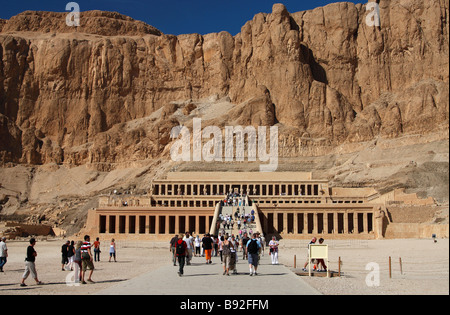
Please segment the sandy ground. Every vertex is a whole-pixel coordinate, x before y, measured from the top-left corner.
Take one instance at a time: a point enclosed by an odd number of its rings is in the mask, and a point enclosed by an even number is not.
[[[145,242],[117,242],[117,262],[109,262],[109,242],[101,242],[101,261],[95,263],[95,270],[92,277],[94,284],[74,285],[73,280],[73,272],[61,270],[61,246],[65,243],[61,240],[42,241],[38,240],[35,247],[37,253],[36,266],[39,280],[45,285],[35,285],[35,281],[30,276],[26,281],[27,287],[19,287],[24,270],[24,259],[28,242],[7,242],[8,250],[8,261],[4,268],[4,272],[0,274],[0,294],[21,295],[34,295],[38,294],[47,295],[51,294],[66,295],[85,295],[92,294],[115,284],[121,281],[125,281],[165,265],[169,262],[169,254],[168,247],[162,247],[166,244],[156,244]]]
[[[431,240],[404,239],[400,240],[342,241],[329,241],[329,270],[338,271],[339,256],[342,262],[341,269],[341,277],[328,278],[310,277],[301,277],[322,293],[328,295],[449,295],[449,239],[439,239],[436,244]],[[297,257],[297,268],[302,268],[306,260],[306,249],[293,248],[285,245],[285,248],[280,250],[280,262],[293,268],[295,254]],[[389,257],[391,257],[391,270],[392,278],[389,277]],[[374,281],[379,279],[378,284]],[[402,262],[400,267],[400,257]],[[304,248],[308,245],[304,244]]]
[[[394,240],[372,241],[329,241],[329,270],[338,270],[338,260],[340,256],[343,263],[341,268],[342,276],[334,278],[301,277],[325,295],[393,295],[397,294],[414,295],[449,295],[449,239],[440,239],[436,244],[431,240]],[[51,294],[66,295],[83,295],[92,294],[116,284],[133,278],[168,264],[170,260],[168,248],[165,243],[136,242],[117,242],[118,251],[117,262],[108,262],[108,249],[106,240],[102,244],[101,262],[97,262],[93,276],[94,284],[81,285],[77,286],[73,284],[70,271],[61,271],[60,250],[63,240],[52,240],[50,241],[38,241],[35,248],[38,254],[36,264],[39,278],[45,285],[36,286],[30,277],[26,282],[28,287],[20,287],[19,285],[24,269],[24,260],[27,242],[7,242],[9,253],[8,262],[4,268],[5,272],[0,273],[0,294],[5,295]],[[285,241],[280,248],[280,263],[293,268],[295,254],[297,262],[297,268],[301,268],[306,260],[306,241]],[[378,273],[375,269],[365,270],[369,263],[379,267],[379,283],[376,283]],[[389,255],[392,261],[392,278],[389,278]],[[376,286],[368,286],[366,279],[370,280]],[[401,256],[403,272],[401,273],[399,260]]]

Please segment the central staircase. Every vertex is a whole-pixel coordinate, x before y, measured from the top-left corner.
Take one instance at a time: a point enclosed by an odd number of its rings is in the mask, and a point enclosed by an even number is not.
[[[229,215],[235,223],[228,228],[224,228],[222,224],[220,224],[220,228],[218,232],[222,232],[235,235],[239,235],[238,220],[235,219],[235,215],[236,211],[239,211],[239,215],[244,214],[250,214],[254,207],[250,206],[239,206],[241,207],[233,206],[223,206],[220,213],[224,216]],[[255,221],[251,223],[244,224],[244,220],[240,218],[241,224],[242,235],[245,232],[250,233],[250,231],[256,232],[257,228]],[[255,212],[255,219],[257,214]]]

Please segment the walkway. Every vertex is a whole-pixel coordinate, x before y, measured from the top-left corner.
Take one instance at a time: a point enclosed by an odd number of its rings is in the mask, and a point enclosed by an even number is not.
[[[101,295],[217,295],[316,295],[321,294],[283,265],[272,265],[268,254],[262,257],[257,276],[249,277],[249,267],[247,262],[240,259],[243,253],[239,253],[239,261],[237,265],[238,275],[223,276],[223,267],[220,263],[220,257],[213,257],[213,264],[207,265],[204,257],[194,257],[191,265],[185,267],[183,277],[177,276],[178,268],[170,264],[155,271],[143,275],[98,292]]]

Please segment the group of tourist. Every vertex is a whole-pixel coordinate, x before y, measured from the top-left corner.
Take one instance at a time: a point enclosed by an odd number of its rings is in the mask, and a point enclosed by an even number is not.
[[[242,207],[246,206],[246,194],[240,194],[235,192],[233,193],[229,193],[223,201],[222,204],[224,206],[237,206]]]
[[[264,237],[258,232],[252,234],[244,233],[241,238],[225,233],[224,235],[220,234],[216,237],[206,234],[201,239],[198,235],[194,238],[189,231],[184,234],[176,235],[171,239],[169,248],[174,266],[179,266],[178,275],[184,275],[184,265],[190,265],[193,257],[205,257],[207,264],[212,264],[212,256],[219,256],[223,267],[223,275],[237,274],[236,265],[239,259],[238,252],[242,251],[242,259],[249,262],[249,276],[256,276],[261,255],[264,256],[265,244]],[[68,241],[61,247],[62,261],[62,270],[75,270],[75,282],[85,284],[89,282],[94,283],[92,276],[94,269],[94,262],[100,261],[100,243],[99,238],[91,245],[89,235],[84,235],[84,241]],[[26,286],[25,281],[31,275],[37,284],[42,284],[38,277],[35,265],[37,254],[35,249],[36,239],[31,237],[26,252],[25,269],[20,286]],[[278,262],[279,243],[274,235],[268,245],[272,264],[277,266]],[[7,261],[8,253],[5,236],[0,240],[0,272],[3,272],[3,268]],[[326,271],[327,267],[323,259],[318,259],[311,262],[314,266],[314,271]],[[116,262],[116,241],[112,239],[110,245],[110,252],[109,263],[113,258]],[[316,243],[323,244],[323,237],[318,240],[314,237],[308,245],[309,246]],[[307,271],[307,267],[310,262],[309,258],[302,270]],[[85,278],[88,268],[90,272],[85,282]]]
[[[327,267],[325,263],[324,259],[314,259],[310,261],[313,265],[313,271],[324,272],[328,271],[327,270]],[[319,245],[322,245],[324,241],[323,237],[322,239],[321,237],[318,241],[316,237],[313,237],[309,244],[308,245],[308,249],[309,251],[309,246],[312,245],[316,244],[317,240],[319,243]],[[307,268],[310,262],[309,259],[305,262],[303,269],[301,270],[305,272],[308,271]]]
[[[257,275],[257,269],[261,255],[264,255],[265,241],[259,232],[254,233],[249,236],[246,232],[239,241],[233,234],[225,233],[223,236],[220,232],[217,237],[211,236],[209,233],[204,235],[201,240],[199,236],[193,237],[189,231],[184,234],[176,235],[171,239],[169,248],[174,266],[179,266],[178,275],[181,276],[184,274],[184,266],[191,264],[193,256],[201,256],[206,258],[206,264],[212,264],[213,250],[216,257],[220,256],[221,263],[223,264],[223,275],[237,274],[236,265],[238,261],[238,252],[242,251],[244,260],[248,259],[249,267],[249,275],[253,276]],[[271,259],[274,265],[278,264],[278,250],[279,244],[274,235],[269,243]]]
[[[94,262],[100,261],[100,242],[98,237],[91,246],[89,234],[84,236],[84,241],[66,241],[61,248],[61,271],[75,271],[75,283],[87,284],[87,282],[94,283],[92,276],[94,269]],[[37,255],[35,248],[36,242],[37,242],[35,238],[30,238],[28,246],[26,250],[25,265],[25,269],[20,284],[21,287],[26,287],[25,280],[31,275],[37,285],[43,284],[38,277],[35,263]],[[8,252],[6,242],[6,238],[2,236],[0,243],[0,272],[3,272],[3,268],[7,262]],[[112,258],[116,263],[116,247],[115,240],[112,238],[110,245],[110,255],[109,262]],[[85,281],[85,276],[89,268],[90,271],[87,278]],[[92,247],[94,253],[92,253]]]
[[[251,223],[255,221],[255,217],[254,213],[239,213],[239,207],[234,215],[234,220],[231,215],[225,215],[221,214],[219,215],[218,226],[219,229],[224,232],[225,230],[232,229],[236,226],[240,231],[242,227],[242,229],[245,230],[248,228]],[[254,212],[254,210],[251,211]]]

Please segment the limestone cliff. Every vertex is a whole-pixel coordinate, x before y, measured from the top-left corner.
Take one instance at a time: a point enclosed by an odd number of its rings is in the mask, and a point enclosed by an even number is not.
[[[176,36],[163,34],[155,28],[117,13],[94,11],[81,13],[80,27],[68,27],[65,23],[66,13],[35,12],[27,11],[6,21],[0,19],[0,162],[37,165],[51,163],[73,165],[89,164],[101,170],[114,168],[113,164],[158,158],[167,153],[171,128],[202,113],[198,106],[212,99],[211,104],[223,103],[214,115],[207,115],[211,124],[226,124],[278,125],[280,129],[280,156],[295,157],[307,154],[320,155],[338,145],[364,142],[380,138],[395,138],[407,135],[439,133],[448,138],[449,88],[449,4],[448,0],[380,0],[381,27],[368,26],[366,4],[336,3],[310,11],[289,13],[282,4],[275,4],[271,14],[259,13],[242,27],[241,33],[233,36],[226,32],[205,35],[191,34]]]

